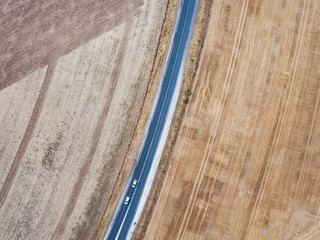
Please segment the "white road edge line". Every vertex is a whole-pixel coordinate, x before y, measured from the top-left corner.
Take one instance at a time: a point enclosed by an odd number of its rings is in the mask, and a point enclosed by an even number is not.
[[[170,41],[169,49],[169,53],[166,58],[165,67],[164,67],[162,76],[158,87],[157,90],[154,102],[153,102],[150,114],[148,118],[147,123],[145,127],[143,138],[139,151],[138,156],[136,159],[139,160],[142,153],[143,148],[144,148],[146,137],[148,133],[149,129],[149,127],[153,118],[157,104],[159,100],[160,94],[162,87],[163,81],[166,74],[167,69],[168,65],[168,59],[169,61],[171,55],[173,42],[176,31],[177,31],[178,21],[176,21],[180,19],[180,17],[182,9],[182,0],[180,3],[178,15],[176,19],[175,27]],[[130,186],[131,181],[133,176],[131,175],[122,194],[120,199],[116,210],[109,225],[108,229],[104,237],[104,240],[107,240],[107,236],[108,236],[111,230],[114,223],[115,218],[121,207],[126,196],[127,191]],[[122,222],[116,237],[117,238],[119,234],[122,227],[124,221],[122,221]],[[135,164],[133,168],[133,171],[138,163],[138,160]],[[125,220],[128,211],[127,210],[124,218]]]
[[[163,130],[161,136],[149,174],[141,197],[139,202],[138,207],[131,225],[126,239],[130,239],[132,235],[135,225],[134,223],[138,221],[151,188],[161,157],[162,153],[170,128],[176,105],[179,95],[181,87],[185,59],[187,55],[185,51],[184,54],[183,59],[181,64],[177,81],[171,103],[169,109],[166,122]],[[182,10],[183,1],[180,1],[179,11],[177,16],[174,30],[171,39],[169,49],[169,53],[166,58],[166,61],[162,76],[161,81],[157,90],[155,99],[152,106],[151,112],[146,125],[142,141],[137,159],[139,159],[143,149],[148,132],[157,104],[159,100],[160,92],[162,88],[163,80],[167,70],[168,66],[168,61],[171,56],[174,37],[176,33]],[[105,235],[103,240],[106,240],[111,230],[118,212],[122,205],[128,189],[130,187],[133,175],[131,175],[122,194],[115,213],[112,218],[111,222]],[[125,219],[132,199],[136,192],[134,192],[127,209],[124,219]],[[117,238],[120,233],[120,231],[124,222],[123,220],[117,234]],[[190,35],[185,47],[187,48],[190,40]],[[192,28],[193,22],[190,27],[189,32]],[[134,169],[138,163],[137,161],[133,169]],[[190,3],[188,9],[189,12]]]
[[[161,85],[158,89],[157,94],[157,101],[154,107],[154,109],[152,109],[151,117],[148,122],[149,122],[148,126],[146,129],[146,133],[148,133],[149,126],[154,114],[156,106],[158,105],[159,95],[158,95],[162,89],[162,85],[163,81],[164,77],[162,77],[161,84]],[[122,229],[122,227],[126,219],[127,213],[128,215],[129,206],[128,206],[124,217],[122,221],[116,236],[116,239],[118,239]],[[139,201],[138,208],[138,210],[140,205],[141,199],[145,195],[145,191],[150,174],[152,168],[151,168],[147,179],[146,184],[143,189],[143,193]],[[132,232],[129,230],[136,225],[134,223],[135,216],[134,218],[127,234],[126,239],[128,239],[129,235],[131,238]],[[146,159],[148,159],[150,151],[154,141],[155,135],[153,135],[151,140],[150,147],[147,152]],[[175,58],[173,69],[175,68],[178,57],[178,54],[180,50],[181,42],[180,40],[178,47],[177,54]],[[145,159],[139,178],[137,179],[141,180],[141,177],[143,173],[143,171],[147,162]],[[167,98],[167,96],[169,89],[168,87],[165,93],[164,102]],[[168,84],[169,85],[171,81],[173,74],[173,72],[171,72],[170,77]],[[160,121],[159,117],[156,124],[155,129],[155,131],[158,127],[158,125]],[[166,126],[168,121],[169,111],[166,119],[166,123],[164,127],[164,131]],[[161,108],[159,115],[161,116],[163,109],[164,105],[162,105]],[[140,155],[142,152],[143,147],[139,150],[139,155],[138,159],[140,159]],[[163,136],[163,132],[162,130],[160,141],[159,143],[161,142]],[[131,199],[131,202],[135,195],[135,190],[132,196]],[[179,16],[181,11],[182,4],[179,8]],[[169,121],[169,129],[171,124],[172,119],[169,119],[170,123]],[[184,22],[183,31],[181,32],[184,32],[185,24]],[[190,4],[189,2],[187,13],[188,12]],[[172,101],[169,109],[171,109],[172,105]],[[160,143],[157,148],[157,152],[159,148]],[[154,158],[152,162],[154,162],[154,160],[156,156],[156,153]],[[182,64],[183,62],[182,61],[180,68],[181,69]],[[171,56],[171,50],[170,52],[170,58]],[[167,61],[166,63],[166,69],[167,67]],[[162,153],[163,148],[160,152]],[[146,195],[148,196],[149,191]],[[184,1],[181,1],[181,5],[182,3]],[[144,141],[145,141],[145,135],[144,137]],[[144,142],[143,143],[142,147],[143,146],[144,146]],[[137,212],[136,210],[135,217]],[[174,104],[174,108],[175,110],[175,106]],[[174,35],[172,36],[175,36],[175,32]],[[167,60],[170,59],[169,57]],[[139,216],[137,217],[140,217],[140,213]],[[175,24],[178,25],[180,24]],[[152,164],[153,167],[153,163]]]
[[[126,240],[130,239],[133,233],[135,226],[139,219],[144,207],[146,201],[152,186],[154,178],[156,174],[158,166],[160,162],[162,154],[169,132],[171,124],[174,114],[176,106],[179,96],[182,83],[184,68],[184,63],[187,55],[186,53],[190,39],[190,35],[186,44],[186,50],[183,55],[183,59],[180,66],[179,73],[174,92],[169,109],[163,131],[162,132],[158,147],[157,148],[152,165],[145,184],[143,192],[134,217],[127,236],[126,235]],[[191,31],[193,24],[193,22],[190,27],[189,31]],[[189,3],[187,12],[189,11]],[[181,11],[181,4],[179,12]],[[195,11],[196,7],[194,10]],[[185,28],[185,23],[184,26]],[[180,44],[179,47],[180,49]],[[182,4],[182,0],[181,3]]]

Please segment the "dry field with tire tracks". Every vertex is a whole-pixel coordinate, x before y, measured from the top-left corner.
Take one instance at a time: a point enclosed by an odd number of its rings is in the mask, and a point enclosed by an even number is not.
[[[145,235],[145,239],[280,239],[284,240],[295,239],[320,239],[320,66],[320,0],[269,0],[215,0],[212,5],[207,33],[191,95],[175,145],[172,151],[166,176]]]
[[[166,1],[136,0],[98,0],[76,1],[5,0],[0,3],[0,239],[92,239],[107,204],[119,173],[139,114],[148,82],[166,8]]]

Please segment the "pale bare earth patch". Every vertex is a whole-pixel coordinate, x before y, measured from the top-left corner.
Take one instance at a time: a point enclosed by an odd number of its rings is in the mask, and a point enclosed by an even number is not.
[[[38,70],[27,76],[15,85],[6,88],[1,91],[0,98],[1,105],[0,146],[1,146],[0,151],[1,160],[0,164],[1,176],[1,186],[2,186],[9,171],[13,159],[12,158],[15,154],[18,148],[28,124],[26,120],[31,118],[32,112],[38,96],[46,72],[46,68]]]
[[[146,1],[98,1],[87,6],[77,2],[60,6],[63,2],[58,1],[55,7],[68,15],[67,21],[60,11],[55,12],[52,6],[17,1],[15,7],[11,6],[9,1],[0,5],[4,14],[0,20],[7,25],[7,29],[13,31],[12,38],[0,43],[8,47],[1,60],[0,98],[1,102],[0,115],[0,167],[0,239],[67,239],[71,238],[84,239],[93,238],[121,168],[142,103],[148,82],[166,3],[144,0]],[[10,12],[19,16],[20,21],[7,21],[5,17],[11,17]],[[15,49],[25,36],[25,48]],[[24,18],[36,24],[29,27]],[[34,31],[40,35],[38,40],[36,35],[28,35]],[[24,15],[23,11],[33,13]]]
[[[171,157],[162,188],[144,239],[320,239],[320,234],[320,110],[320,47],[319,43],[320,1],[244,1],[220,0],[213,3],[206,38],[192,92]]]

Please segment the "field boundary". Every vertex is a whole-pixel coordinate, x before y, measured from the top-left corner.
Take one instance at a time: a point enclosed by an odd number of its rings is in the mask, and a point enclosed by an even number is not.
[[[107,227],[112,218],[113,214],[117,207],[117,204],[121,196],[126,184],[126,182],[132,171],[134,166],[134,159],[138,154],[147,122],[152,106],[154,97],[156,94],[162,75],[170,43],[171,36],[174,26],[174,19],[176,16],[176,10],[179,5],[179,0],[168,0],[163,21],[161,27],[159,39],[156,49],[148,83],[140,111],[133,134],[132,134],[130,143],[118,176],[118,179],[115,186],[112,191],[111,195],[96,233],[94,239],[103,239]],[[128,161],[128,155],[130,157],[131,161]]]
[[[192,93],[192,89],[193,81],[196,75],[202,50],[205,37],[207,32],[208,22],[210,15],[210,11],[212,3],[210,0],[200,0],[197,10],[192,34],[190,44],[185,63],[185,70],[183,76],[183,80],[175,113],[174,114],[173,121],[169,133],[169,137],[167,141],[162,155],[162,159],[160,163],[153,183],[153,187],[147,201],[147,203],[140,219],[136,230],[133,235],[133,239],[143,239],[157,201],[163,184],[172,150],[179,132],[182,120],[190,97]]]

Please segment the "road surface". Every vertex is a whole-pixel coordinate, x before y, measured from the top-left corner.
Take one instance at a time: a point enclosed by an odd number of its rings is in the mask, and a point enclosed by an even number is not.
[[[132,188],[131,183],[126,190],[126,196],[130,197],[130,201],[127,205],[123,201],[117,212],[112,224],[105,238],[106,239],[124,239],[126,238],[134,217],[148,177],[155,153],[157,149],[160,139],[167,117],[168,111],[175,88],[179,72],[182,66],[184,56],[189,37],[195,11],[197,0],[182,0],[180,7],[180,12],[172,45],[171,44],[170,54],[167,62],[166,69],[162,83],[158,99],[144,144],[140,152],[140,154],[132,176],[131,181],[137,180],[137,186]]]

